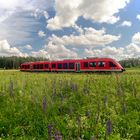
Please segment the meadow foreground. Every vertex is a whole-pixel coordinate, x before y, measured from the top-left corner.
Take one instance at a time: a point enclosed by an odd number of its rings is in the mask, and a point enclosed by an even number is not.
[[[84,140],[97,139],[102,140],[106,139],[111,140],[140,140],[140,69],[135,70],[127,70],[126,72],[119,74],[106,74],[66,73],[26,73],[18,71],[0,71],[0,139],[7,139],[28,140],[32,139],[36,140],[40,139],[45,140],[61,139],[66,140],[71,140],[80,139]]]

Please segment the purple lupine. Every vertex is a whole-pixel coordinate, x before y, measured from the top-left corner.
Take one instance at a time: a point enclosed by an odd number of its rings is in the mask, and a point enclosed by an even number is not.
[[[10,80],[9,87],[9,94],[12,98],[13,96],[13,82],[14,81]]]
[[[95,134],[92,135],[90,140],[95,140],[94,135]]]
[[[103,101],[105,108],[106,106],[107,100],[107,96],[104,96]]]
[[[48,140],[51,140],[52,136],[52,128],[53,128],[52,124],[48,124]]]
[[[114,108],[115,111],[117,115],[118,113],[117,108],[115,103]]]
[[[71,105],[69,108],[69,114],[71,115],[73,113],[73,109]]]
[[[112,123],[110,119],[108,119],[106,125],[106,131],[109,136],[112,132]]]
[[[55,134],[55,138],[54,136],[55,140],[62,140],[62,136],[60,132],[58,130]]]
[[[91,116],[91,112],[87,110],[85,113],[86,116],[89,117]]]
[[[44,112],[46,112],[47,106],[47,101],[45,96],[42,101],[42,108]]]
[[[60,98],[60,112],[62,112],[63,99],[63,95],[61,93]]]
[[[79,115],[77,117],[77,121],[78,127],[80,127],[81,121],[81,119]]]
[[[122,110],[123,114],[126,114],[126,104],[123,104],[122,106]]]

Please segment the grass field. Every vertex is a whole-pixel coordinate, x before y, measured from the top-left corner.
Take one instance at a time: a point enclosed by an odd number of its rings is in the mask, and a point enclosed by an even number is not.
[[[129,69],[125,72],[120,74],[90,74],[82,73],[84,74],[68,73],[27,73],[16,71],[0,71],[0,139],[17,140],[61,140],[59,139],[68,140],[106,140],[140,140],[140,69]]]

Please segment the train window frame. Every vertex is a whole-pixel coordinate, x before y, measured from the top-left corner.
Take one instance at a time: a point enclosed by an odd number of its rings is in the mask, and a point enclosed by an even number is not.
[[[109,62],[109,67],[117,67],[117,65],[110,61]]]
[[[105,67],[105,61],[99,61],[98,63],[98,67]]]
[[[84,64],[83,62],[84,68],[88,68],[89,67],[89,63],[88,62],[84,62]]]
[[[75,67],[74,63],[70,62],[69,65],[69,69],[74,69],[75,68],[74,65]]]
[[[63,69],[68,69],[68,63],[63,63]]]
[[[97,66],[97,62],[93,61],[94,62],[89,62],[89,67],[96,67]],[[92,65],[91,66],[91,64],[92,64]]]
[[[49,64],[45,64],[44,66],[46,69],[49,68]]]
[[[56,63],[52,63],[51,65],[52,69],[55,69],[56,67]]]
[[[58,69],[62,69],[62,63],[58,63],[57,66]]]

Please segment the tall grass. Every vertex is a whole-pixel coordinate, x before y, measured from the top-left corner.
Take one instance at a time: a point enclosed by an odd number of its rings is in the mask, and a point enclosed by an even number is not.
[[[140,140],[140,85],[139,87],[140,79],[140,75],[138,71],[134,73],[128,72],[121,74],[112,74],[108,75],[102,74],[93,74],[57,73],[29,73],[6,71],[0,71],[0,139],[32,139],[36,140],[40,139],[57,140],[66,140],[81,139],[85,140],[106,139],[110,140],[131,139]]]

